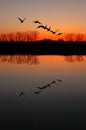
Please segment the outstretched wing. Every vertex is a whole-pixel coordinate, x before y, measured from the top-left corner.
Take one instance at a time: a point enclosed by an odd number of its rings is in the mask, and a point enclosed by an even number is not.
[[[25,19],[26,18],[22,19],[18,17],[18,18],[22,24],[23,23]]]
[[[25,21],[25,18],[22,20]]]
[[[22,19],[18,17],[18,18],[22,23]]]

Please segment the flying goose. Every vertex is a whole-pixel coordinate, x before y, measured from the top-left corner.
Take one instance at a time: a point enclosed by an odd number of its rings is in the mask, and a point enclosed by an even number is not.
[[[58,29],[55,31],[50,30],[51,33],[56,34],[57,30],[58,31],[60,30]]]
[[[26,18],[22,19],[18,17],[18,18],[22,24],[25,20],[25,19]]]
[[[40,25],[38,26],[36,27],[39,28],[47,29],[47,24],[46,26],[42,25]]]
[[[36,24],[37,22],[37,24],[41,24],[42,23],[38,20],[32,22]]]
[[[65,33],[59,33],[56,35],[61,35]]]
[[[48,28],[46,28],[48,32],[49,30],[50,32],[51,26]]]

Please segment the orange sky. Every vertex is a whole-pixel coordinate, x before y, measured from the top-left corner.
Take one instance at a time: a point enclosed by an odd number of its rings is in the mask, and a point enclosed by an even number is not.
[[[54,35],[49,32],[40,28],[41,29],[37,29],[37,24],[32,23],[34,22],[32,21],[37,20],[41,21],[44,26],[47,25],[49,28],[51,25],[51,28],[54,32],[56,29],[60,29],[59,30],[58,34],[60,32],[67,34],[68,33],[79,33],[86,34],[86,19],[85,15],[86,7],[86,0],[64,0],[66,1],[62,0],[35,0],[37,1],[31,0],[14,0],[0,0],[0,18],[1,16],[0,25],[0,33],[19,32],[26,32],[31,30],[32,31],[38,31],[40,35],[39,36],[44,38],[48,38],[57,39],[57,36]],[[21,24],[17,17],[23,18],[25,17],[26,19],[23,24]]]

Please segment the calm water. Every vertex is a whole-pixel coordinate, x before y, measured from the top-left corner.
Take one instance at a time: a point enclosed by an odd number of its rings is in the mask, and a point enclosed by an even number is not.
[[[46,128],[77,128],[79,127],[84,128],[86,124],[86,56],[52,56],[51,55],[45,56],[33,56],[29,55],[23,56],[2,56],[1,54],[0,59],[0,126],[5,127],[14,128],[12,127],[20,128],[24,127],[29,129],[31,127],[36,129],[37,128],[41,128],[39,129]],[[59,79],[60,81],[57,80]]]

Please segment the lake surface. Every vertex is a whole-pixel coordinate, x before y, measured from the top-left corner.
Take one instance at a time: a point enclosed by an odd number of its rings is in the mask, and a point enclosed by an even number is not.
[[[43,129],[50,128],[54,129],[55,128],[62,128],[62,129],[66,128],[70,129],[71,128],[82,128],[86,127],[86,56],[70,56],[46,55],[42,56],[24,55],[20,56],[16,55],[9,56],[11,55],[6,56],[0,55],[0,126],[8,128],[28,128]]]

